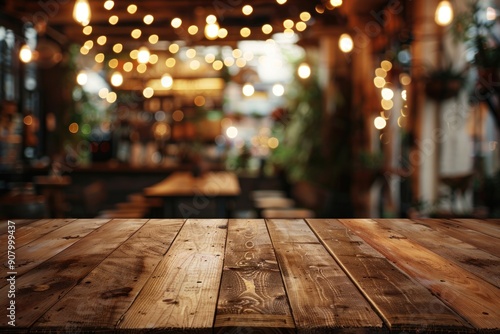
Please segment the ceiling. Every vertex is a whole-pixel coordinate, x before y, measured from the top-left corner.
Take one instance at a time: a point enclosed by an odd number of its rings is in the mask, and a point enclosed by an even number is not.
[[[386,4],[388,0],[373,0],[369,1],[357,0],[346,1],[341,7],[333,8],[330,3],[322,0],[289,0],[281,6],[274,0],[145,0],[136,1],[137,11],[134,15],[127,12],[127,6],[134,2],[130,0],[114,0],[114,6],[110,11],[104,8],[104,0],[90,0],[92,32],[90,36],[83,35],[82,26],[75,22],[72,16],[74,0],[0,0],[0,11],[12,17],[37,23],[39,33],[46,34],[61,44],[72,42],[82,43],[89,39],[95,39],[99,36],[106,36],[109,47],[115,43],[124,43],[131,48],[146,42],[149,36],[156,33],[161,41],[183,40],[188,44],[232,44],[241,39],[240,28],[247,27],[251,29],[251,34],[248,39],[266,39],[270,37],[261,31],[262,24],[271,24],[276,32],[284,31],[283,22],[286,18],[298,22],[300,13],[306,11],[312,14],[313,18],[307,23],[308,27],[301,35],[308,38],[317,26],[323,31],[329,27],[345,27],[349,20],[349,15],[367,13]],[[213,14],[217,17],[220,27],[228,29],[228,37],[209,42],[203,35],[204,20],[208,14]],[[182,18],[183,22],[180,28],[175,29],[169,24],[174,17]],[[251,4],[253,8],[252,14],[247,16],[242,13],[242,7],[247,4]],[[139,27],[142,32],[141,38],[131,38],[131,31]],[[154,22],[148,25],[143,22],[143,17],[148,14],[154,15]],[[197,34],[191,35],[186,29],[193,24],[200,28]],[[117,15],[120,21],[115,25],[111,25],[108,21],[111,15]],[[325,10],[321,14],[316,11],[316,6]]]

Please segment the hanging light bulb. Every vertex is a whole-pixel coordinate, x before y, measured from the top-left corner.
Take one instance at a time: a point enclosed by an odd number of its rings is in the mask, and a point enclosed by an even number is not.
[[[33,53],[29,45],[25,44],[21,47],[19,54],[19,56],[20,60],[24,63],[29,63],[33,58]]]
[[[150,54],[149,50],[145,47],[141,47],[138,51],[137,57],[137,61],[142,64],[144,64],[148,63],[150,58]]]
[[[298,70],[298,74],[300,78],[305,79],[309,78],[309,77],[311,74],[311,70],[310,66],[306,63],[303,63],[299,65]]]
[[[204,32],[205,37],[209,40],[214,40],[218,37],[219,29],[220,28],[218,23],[216,22],[212,23],[207,23],[205,27]]]
[[[76,21],[84,26],[86,26],[90,23],[91,13],[90,7],[88,1],[86,0],[76,0],[75,3],[73,11],[73,17]]]
[[[448,1],[441,1],[438,5],[436,9],[435,16],[435,21],[438,25],[445,26],[449,25],[452,22],[454,14],[453,13],[453,9],[450,2]]]
[[[343,34],[340,36],[339,43],[339,47],[342,52],[347,53],[351,52],[352,51],[354,46],[353,41],[350,35],[348,34]]]

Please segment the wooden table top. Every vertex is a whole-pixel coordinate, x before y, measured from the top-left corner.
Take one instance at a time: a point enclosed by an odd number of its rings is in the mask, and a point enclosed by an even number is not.
[[[256,220],[234,219],[112,219],[45,219],[32,221],[20,220],[8,230],[6,220],[0,223],[0,253],[3,264],[0,285],[1,314],[0,330],[13,329],[8,323],[8,302],[15,301],[15,328],[21,332],[88,333],[115,332],[140,333],[152,328],[164,332],[231,333],[424,333],[500,333],[500,220],[456,220],[284,219]],[[8,269],[8,233],[15,236],[15,266]],[[15,277],[15,296],[8,297],[12,287],[4,277]]]
[[[198,177],[194,177],[191,172],[174,172],[164,180],[150,187],[144,188],[144,195],[151,197],[177,197],[203,195],[212,197],[219,196],[223,196],[234,197],[239,195],[241,191],[238,179],[235,173],[229,172],[210,172],[204,173]]]

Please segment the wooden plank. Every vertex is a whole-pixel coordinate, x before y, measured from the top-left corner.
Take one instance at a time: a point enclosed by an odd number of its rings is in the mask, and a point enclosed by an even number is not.
[[[416,223],[421,224],[442,232],[450,236],[468,243],[495,256],[500,257],[500,248],[498,245],[498,239],[488,235],[469,229],[449,220],[433,219],[413,219]]]
[[[17,291],[16,296],[16,325],[21,328],[30,326],[35,322],[48,310],[77,284],[105,258],[144,224],[147,220],[112,220],[102,226],[60,253],[47,260],[17,279],[16,284]],[[7,286],[0,290],[0,295],[7,296]],[[39,247],[40,257],[45,250]]]
[[[7,231],[8,221],[13,221],[18,229],[25,226],[29,225],[39,220],[35,219],[0,219],[0,236],[8,232]],[[49,220],[47,219],[41,219],[44,220]]]
[[[243,329],[251,331],[278,333],[294,333],[294,324],[280,272],[264,220],[229,220],[223,272],[215,321],[216,332],[225,333],[240,333]]]
[[[452,221],[462,226],[479,232],[500,239],[500,224],[495,223],[494,221],[475,219],[453,219]]]
[[[157,267],[137,298],[124,316],[119,328],[124,329],[159,328],[166,330],[176,328],[202,332],[211,333],[213,325],[223,263],[223,258],[227,229],[227,220],[221,219],[200,220],[190,219],[185,223],[171,247]]]
[[[452,237],[442,232],[421,224],[407,220],[389,219],[377,220],[382,225],[400,233],[403,235],[447,259],[496,286],[500,288],[500,258],[478,249],[472,245],[468,243]]]
[[[377,330],[382,328],[382,321],[371,308],[369,304],[342,270],[303,220],[267,219],[267,224],[281,270],[292,312],[298,332],[317,333],[334,330],[341,332],[345,330],[351,332],[355,330]]]
[[[54,230],[47,234],[21,247],[16,249],[16,270],[18,277],[24,274],[55,255],[74,244],[89,234],[109,221],[108,219],[80,219]],[[0,283],[0,287],[6,286],[7,282],[3,279]]]
[[[136,233],[114,251],[65,296],[46,313],[35,325],[40,328],[56,330],[63,329],[69,325],[76,328],[113,329],[121,317],[130,306],[168,249],[183,224],[183,220],[164,220],[157,219],[149,221]]]
[[[411,330],[409,331],[427,330],[460,332],[473,329],[463,320],[459,317],[440,300],[429,292],[426,288],[414,281],[391,264],[385,257],[348,229],[337,220],[327,219],[308,219],[307,222],[331,254],[353,281],[378,313],[384,320],[388,328],[394,331]]]
[[[400,234],[385,227],[373,220],[367,219],[341,219],[340,222],[352,230],[359,236],[376,249],[410,276],[425,286],[475,327],[480,330],[495,329],[500,329],[500,309],[497,304],[500,299],[500,289],[470,273],[464,269]]]
[[[27,244],[57,229],[70,223],[76,219],[43,219],[35,221],[28,225],[23,225],[20,229],[16,222],[15,239],[16,245],[15,243],[16,249],[18,249]],[[7,250],[0,249],[0,259],[3,259],[7,253]],[[0,244],[4,244],[7,240],[7,236],[2,235],[0,238]]]

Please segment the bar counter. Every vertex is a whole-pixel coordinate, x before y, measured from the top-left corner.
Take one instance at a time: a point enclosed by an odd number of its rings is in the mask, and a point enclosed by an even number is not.
[[[464,219],[451,220],[357,219],[186,219],[45,219],[4,221],[0,222],[0,252],[3,265],[0,285],[1,315],[0,330],[4,333],[142,333],[149,332],[180,333],[500,333],[500,221]]]

